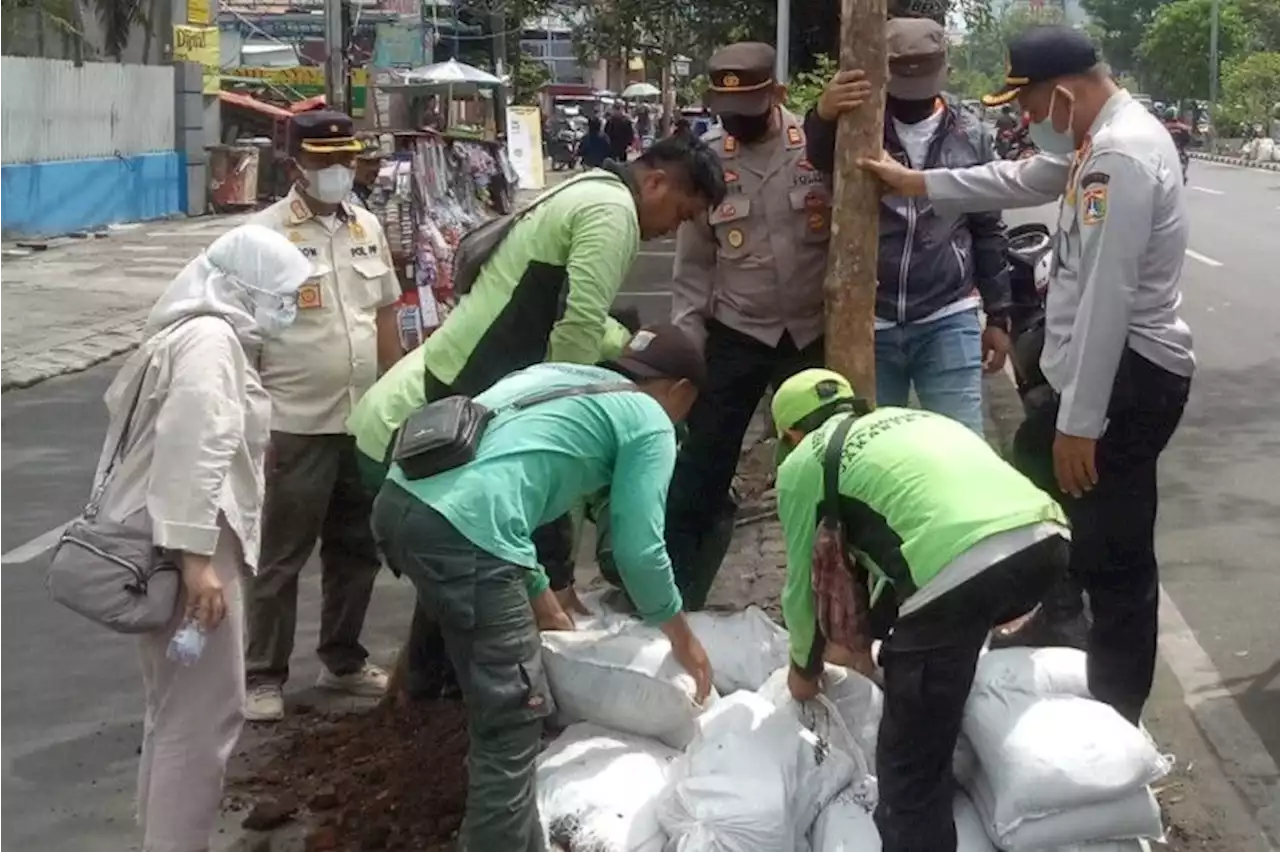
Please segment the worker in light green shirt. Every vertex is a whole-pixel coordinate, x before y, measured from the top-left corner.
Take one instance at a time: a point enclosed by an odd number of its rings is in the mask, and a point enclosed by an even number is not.
[[[1068,565],[1068,525],[1058,503],[1003,460],[971,429],[940,414],[891,406],[871,412],[842,375],[811,368],[782,383],[772,401],[772,415],[779,434],[778,509],[786,539],[787,575],[781,605],[790,636],[790,691],[797,700],[808,700],[820,691],[824,657],[835,645],[855,669],[871,674],[872,620],[889,627],[878,657],[884,673],[885,700],[876,753],[880,800],[875,814],[884,852],[955,852],[951,763],[979,653],[992,628],[1030,613]]]
[[[542,721],[554,709],[541,664],[539,623],[572,629],[539,566],[531,533],[589,495],[609,488],[615,557],[622,580],[642,619],[661,628],[670,640],[674,657],[695,678],[699,703],[709,695],[711,672],[707,656],[684,618],[664,539],[666,493],[675,461],[674,422],[684,419],[706,377],[701,351],[682,331],[671,325],[639,330],[622,356],[607,367],[547,363],[516,372],[476,398],[495,415],[487,425],[471,462],[424,479],[411,480],[394,464],[374,506],[373,533],[391,567],[414,583],[420,604],[438,623],[470,714],[469,796],[460,836],[461,849],[541,852],[545,847],[534,792],[535,760],[541,745]],[[577,392],[514,409],[509,406],[552,391]]]
[[[380,378],[355,407],[347,424],[365,458],[382,462],[395,432],[408,416],[428,401],[455,394],[474,396],[513,371],[544,361],[592,364],[605,360],[606,348],[625,343],[626,331],[608,315],[643,241],[663,236],[720,202],[726,192],[722,168],[715,156],[702,142],[684,136],[661,140],[630,164],[607,162],[605,168],[588,171],[553,189],[518,219],[481,269],[471,289],[436,331]]]

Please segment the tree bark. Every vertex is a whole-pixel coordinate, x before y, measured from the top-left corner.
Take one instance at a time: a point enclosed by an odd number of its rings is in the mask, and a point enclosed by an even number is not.
[[[871,102],[840,117],[835,156],[834,194],[829,262],[825,282],[825,345],[827,366],[848,377],[858,395],[875,403],[874,312],[877,278],[880,186],[874,177],[857,166],[857,159],[879,157],[882,148],[885,77],[887,73],[883,28],[886,17],[886,0],[842,0],[840,66],[844,70],[863,69],[874,87]]]

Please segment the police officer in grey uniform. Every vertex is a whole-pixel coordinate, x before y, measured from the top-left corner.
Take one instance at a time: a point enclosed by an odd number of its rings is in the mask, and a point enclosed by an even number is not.
[[[1088,593],[1093,616],[1087,643],[1090,691],[1136,724],[1150,691],[1156,654],[1158,579],[1153,537],[1157,506],[1157,461],[1183,414],[1195,365],[1190,330],[1179,314],[1179,282],[1188,235],[1177,149],[1162,125],[1113,81],[1087,36],[1068,27],[1030,28],[1010,42],[1006,87],[984,100],[991,106],[1016,100],[1031,118],[1031,137],[1044,154],[1023,161],[1003,161],[968,169],[913,172],[888,159],[863,163],[899,194],[928,196],[934,205],[971,210],[1035,206],[1059,199],[1045,341],[1039,365],[1055,394],[1051,428],[1043,428],[1040,451],[1051,465],[1073,528],[1071,572]]]
[[[710,383],[688,417],[688,435],[681,448],[670,489],[666,540],[687,610],[703,607],[728,542],[724,529],[735,508],[729,494],[745,432],[765,390],[803,368],[822,365],[823,289],[831,222],[830,178],[812,167],[806,155],[802,120],[782,107],[786,89],[774,79],[775,49],[762,43],[736,43],[718,51],[710,58],[707,106],[723,124],[702,137],[722,160],[728,196],[708,215],[682,225],[678,231],[673,290],[673,322],[704,344]]]

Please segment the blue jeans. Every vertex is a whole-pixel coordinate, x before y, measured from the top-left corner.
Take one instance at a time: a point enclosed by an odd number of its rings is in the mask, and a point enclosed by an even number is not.
[[[876,386],[877,404],[884,406],[906,406],[913,385],[923,408],[953,418],[983,436],[981,327],[977,310],[954,314],[932,322],[876,330]]]

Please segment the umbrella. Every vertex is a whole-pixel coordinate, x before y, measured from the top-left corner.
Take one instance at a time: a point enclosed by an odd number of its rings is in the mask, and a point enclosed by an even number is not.
[[[639,83],[634,83],[626,87],[621,94],[622,97],[627,99],[636,98],[657,97],[661,94],[660,90],[651,84],[641,82]]]
[[[497,77],[476,67],[461,63],[453,58],[446,61],[425,66],[402,72],[401,76],[405,82],[411,84],[432,84],[445,85],[470,84],[480,86],[499,86],[502,81]]]

